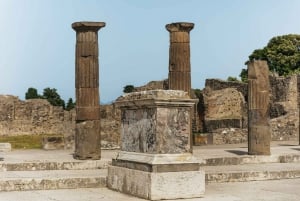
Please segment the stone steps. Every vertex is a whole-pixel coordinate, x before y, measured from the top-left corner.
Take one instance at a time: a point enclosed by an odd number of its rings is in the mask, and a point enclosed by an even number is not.
[[[3,171],[36,171],[57,170],[78,170],[99,169],[107,169],[108,164],[112,162],[108,160],[95,160],[93,161],[62,161],[58,162],[54,161],[43,161],[45,162],[40,161],[22,162],[18,163],[14,162],[6,162],[4,161],[0,163],[0,172]]]
[[[201,163],[201,166],[214,166],[235,165],[251,164],[272,163],[295,163],[300,162],[300,155],[298,154],[283,154],[281,155],[275,155],[265,156],[263,155],[259,156],[247,155],[232,157],[219,157],[203,159]]]
[[[261,163],[257,164],[235,165],[209,166],[202,166],[201,168],[205,171],[206,175],[206,183],[221,182],[238,182],[255,181],[266,180],[285,179],[300,178],[300,163]]]
[[[99,188],[106,187],[106,183],[107,169],[89,169],[87,170],[62,170],[40,171],[4,171],[0,172],[0,191],[11,191],[46,190],[65,189],[88,188]]]
[[[38,190],[68,189],[85,188],[97,188],[106,187],[107,168],[112,160],[108,158],[100,160],[88,161],[64,160],[61,159],[56,161],[53,159],[38,160],[30,159],[23,160],[23,162],[19,162],[11,157],[7,157],[6,160],[0,162],[0,191],[15,191]],[[254,156],[242,155],[221,157],[205,158],[201,160],[201,169],[205,171],[207,183],[224,182],[240,182],[266,180],[300,178],[300,154],[291,153],[287,154],[282,154],[267,156]]]

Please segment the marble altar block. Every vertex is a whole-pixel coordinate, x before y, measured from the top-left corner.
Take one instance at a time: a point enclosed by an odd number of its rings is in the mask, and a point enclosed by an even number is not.
[[[200,197],[204,194],[205,188],[205,172],[199,169],[199,162],[192,154],[191,129],[191,111],[193,106],[198,100],[190,99],[187,92],[174,90],[153,90],[126,94],[117,100],[116,104],[121,110],[121,149],[116,158],[112,160],[112,164],[108,170],[108,187],[115,190],[125,193],[151,200],[172,199]]]

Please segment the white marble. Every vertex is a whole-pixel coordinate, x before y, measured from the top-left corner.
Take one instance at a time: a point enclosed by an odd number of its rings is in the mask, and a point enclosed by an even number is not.
[[[124,193],[151,200],[171,199],[188,198],[203,197],[205,190],[205,175],[204,171],[192,171],[170,172],[157,173],[151,172],[147,172],[114,166],[109,166],[108,171],[107,184],[108,188]]]

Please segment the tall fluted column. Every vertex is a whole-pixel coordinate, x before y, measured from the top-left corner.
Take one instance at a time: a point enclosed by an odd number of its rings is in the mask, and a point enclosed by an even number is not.
[[[269,121],[269,92],[270,88],[269,79],[269,71],[268,66],[266,61],[253,61],[248,64],[248,154],[253,155],[270,155],[270,149],[271,133]]]
[[[75,76],[76,98],[76,116],[75,139],[75,151],[74,158],[83,160],[88,159],[101,159],[101,151],[100,118],[99,86],[99,73],[98,50],[98,30],[106,25],[104,22],[76,22],[72,24],[72,28],[76,31],[76,59]]]
[[[169,82],[169,89],[176,90],[182,90],[187,92],[190,97],[191,90],[191,76],[190,71],[191,73],[190,56],[190,39],[189,32],[193,29],[194,25],[193,23],[181,22],[176,23],[166,24],[166,28],[170,33],[170,37],[169,60],[169,74],[168,78]]]

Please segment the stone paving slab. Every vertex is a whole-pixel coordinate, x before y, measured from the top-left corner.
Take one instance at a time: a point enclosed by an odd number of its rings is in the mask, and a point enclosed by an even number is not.
[[[75,161],[80,161],[73,158],[73,150],[44,150],[36,149],[34,150],[13,150],[10,152],[0,152],[0,158],[4,158],[4,162],[13,162],[17,163],[24,162],[49,162],[53,161],[57,162],[66,161],[70,162]],[[248,157],[247,152],[247,144],[228,144],[224,145],[212,145],[198,146],[194,146],[193,149],[194,156],[200,159],[214,158],[231,157]],[[296,154],[300,155],[300,147],[299,142],[295,141],[280,141],[278,142],[272,142],[271,151],[271,156],[283,155],[292,154]],[[101,161],[111,161],[111,159],[116,157],[118,150],[101,150]]]
[[[75,153],[71,150],[48,150],[36,149],[32,149],[30,150],[12,150],[11,152],[1,153],[0,152],[0,157],[3,157],[5,162],[13,162],[17,163],[24,162],[63,162],[61,161],[66,162],[66,161],[71,162],[76,162],[80,161],[83,162],[87,160],[77,160],[73,158],[73,153]],[[117,153],[117,150],[102,150],[101,161],[111,161],[111,158],[115,157]]]

